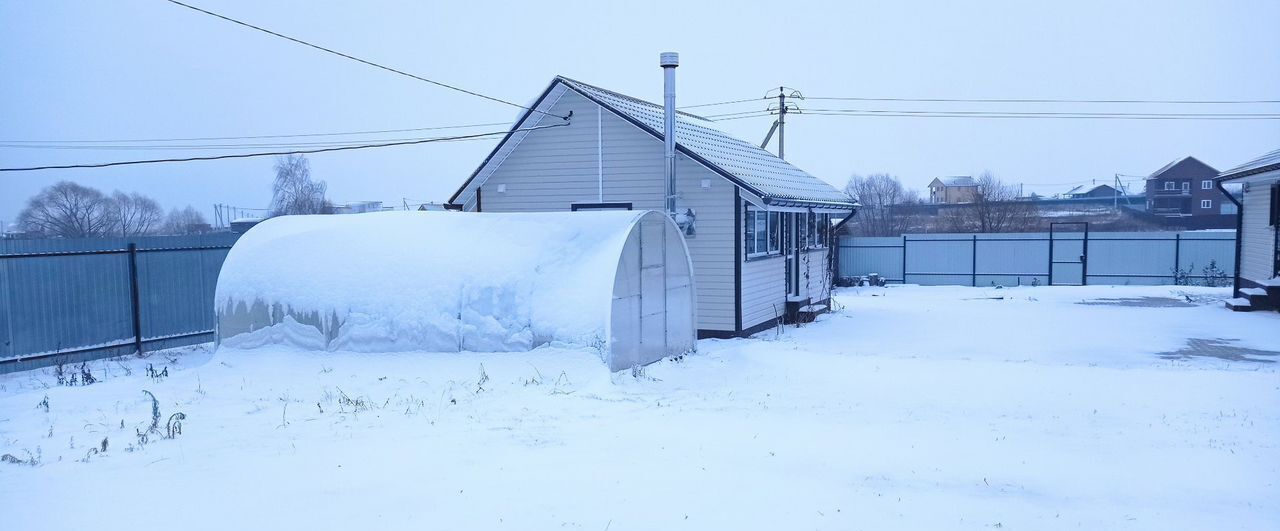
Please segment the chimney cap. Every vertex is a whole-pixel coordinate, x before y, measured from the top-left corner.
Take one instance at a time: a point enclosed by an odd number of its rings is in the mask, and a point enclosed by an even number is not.
[[[676,52],[664,52],[660,54],[660,64],[663,68],[679,66],[679,54]]]

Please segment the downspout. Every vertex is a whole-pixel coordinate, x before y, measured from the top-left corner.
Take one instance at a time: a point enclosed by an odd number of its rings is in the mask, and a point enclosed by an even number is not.
[[[678,53],[672,52],[665,52],[660,54],[660,65],[663,69],[664,75],[664,147],[665,209],[668,215],[673,217],[677,214],[676,205],[676,168],[675,145],[675,70],[679,63]]]
[[[1243,206],[1241,202],[1236,200],[1233,195],[1228,192],[1223,185],[1223,181],[1219,179],[1214,179],[1215,187],[1233,203],[1236,205],[1237,214],[1234,267],[1233,284],[1233,297],[1239,297],[1241,273],[1240,275],[1241,261],[1242,234],[1243,222]]]

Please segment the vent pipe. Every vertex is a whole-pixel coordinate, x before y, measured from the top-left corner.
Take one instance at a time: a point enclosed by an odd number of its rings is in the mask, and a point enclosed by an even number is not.
[[[672,52],[665,52],[660,54],[660,64],[664,72],[664,146],[665,206],[666,212],[672,216],[676,216],[676,169],[675,146],[675,70],[679,63],[678,53]]]

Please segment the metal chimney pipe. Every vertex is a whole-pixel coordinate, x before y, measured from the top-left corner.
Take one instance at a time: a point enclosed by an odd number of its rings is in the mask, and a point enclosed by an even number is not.
[[[660,64],[664,72],[664,148],[665,164],[664,168],[665,180],[665,208],[668,214],[674,216],[676,212],[676,169],[675,146],[675,70],[679,63],[678,53],[672,52],[665,52],[660,54]]]

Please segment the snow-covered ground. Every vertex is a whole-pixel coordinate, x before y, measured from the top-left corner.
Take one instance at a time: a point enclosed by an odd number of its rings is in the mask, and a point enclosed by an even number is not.
[[[543,349],[524,354],[378,354],[188,349],[89,365],[98,383],[59,387],[50,370],[0,376],[0,453],[40,464],[0,462],[0,528],[7,529],[656,529],[1280,529],[1280,379],[1273,355],[1251,353],[1266,362],[1161,355],[1202,339],[1228,339],[1228,346],[1280,351],[1280,314],[1234,314],[1220,307],[1227,289],[1158,287],[1012,288],[895,287],[847,289],[838,294],[841,310],[803,328],[764,332],[749,340],[700,341],[699,353],[649,366],[642,374],[609,373],[591,351]],[[1192,303],[1184,308],[1078,303],[1099,298],[1173,297],[1129,303]],[[144,389],[158,398],[160,425],[143,446],[136,435],[151,425],[152,403]],[[181,433],[166,439],[166,423],[177,411],[185,414]],[[169,376],[149,378],[147,364]]]

